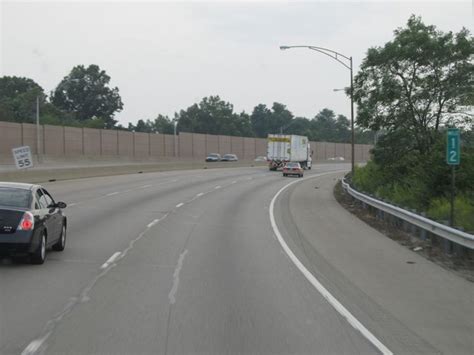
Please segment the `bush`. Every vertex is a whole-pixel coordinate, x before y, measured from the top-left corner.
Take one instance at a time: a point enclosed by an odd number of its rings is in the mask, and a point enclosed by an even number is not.
[[[379,187],[376,192],[376,196],[380,198],[387,199],[393,204],[412,209],[423,210],[425,206],[424,207],[423,201],[426,194],[425,192],[426,190],[425,186],[422,182],[414,180],[398,182],[388,185],[384,185]]]
[[[354,175],[352,181],[356,189],[372,194],[375,194],[376,190],[383,184],[383,180],[382,175],[380,169],[376,163],[370,160],[364,167],[355,167]]]
[[[474,201],[463,195],[455,197],[454,210],[454,214],[455,226],[461,226],[468,232],[474,232]],[[445,197],[433,199],[427,212],[427,216],[438,221],[449,220],[450,216],[450,200]]]

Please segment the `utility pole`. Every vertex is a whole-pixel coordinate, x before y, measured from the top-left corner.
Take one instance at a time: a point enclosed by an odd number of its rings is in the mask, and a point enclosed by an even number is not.
[[[177,123],[178,123],[175,119],[174,124],[174,155],[176,158],[177,154],[177,140],[176,142],[177,136]]]
[[[352,55],[350,58],[350,88],[351,110],[351,175],[352,179],[354,177],[355,169],[355,142],[354,121],[354,109],[353,88],[353,64]]]
[[[39,111],[39,94],[36,98],[36,141],[37,157],[38,163],[41,163],[42,158],[41,155],[40,133]]]

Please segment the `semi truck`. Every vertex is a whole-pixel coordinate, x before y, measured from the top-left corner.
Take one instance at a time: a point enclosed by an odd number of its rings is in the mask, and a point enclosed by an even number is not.
[[[308,138],[304,136],[276,134],[269,134],[267,141],[267,159],[269,163],[269,169],[274,171],[284,166],[288,162],[298,162],[305,169],[311,169],[312,165],[312,152]]]

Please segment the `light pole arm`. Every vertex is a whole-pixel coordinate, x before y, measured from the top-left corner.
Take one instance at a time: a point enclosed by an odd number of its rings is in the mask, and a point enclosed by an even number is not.
[[[351,66],[346,64],[341,60],[339,58],[343,58],[348,61],[351,62],[351,57],[349,57],[343,54],[330,49],[325,48],[321,47],[311,46],[297,45],[299,46],[280,46],[280,50],[284,50],[292,48],[305,48],[313,50],[323,54],[335,60],[348,69],[351,70]]]

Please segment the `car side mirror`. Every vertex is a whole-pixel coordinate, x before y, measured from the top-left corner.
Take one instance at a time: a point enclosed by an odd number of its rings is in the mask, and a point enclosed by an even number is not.
[[[63,209],[67,207],[67,204],[63,202],[58,202],[56,203],[56,207],[57,207],[61,209]]]

